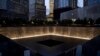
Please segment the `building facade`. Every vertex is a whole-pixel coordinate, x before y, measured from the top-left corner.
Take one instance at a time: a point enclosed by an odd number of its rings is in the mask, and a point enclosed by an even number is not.
[[[35,20],[33,19],[40,20],[45,20],[46,18],[46,11],[45,0],[30,0],[29,5],[29,20]]]
[[[83,6],[88,6],[88,0],[83,0]]]
[[[54,0],[54,9],[63,8],[63,7],[67,7],[69,3],[68,4],[69,0]]]
[[[62,8],[67,7],[77,8],[77,4],[78,0],[54,0],[54,9]]]
[[[86,6],[82,8],[78,8],[70,11],[65,11],[67,12],[61,13],[61,15],[60,20],[69,19],[76,19],[80,18],[78,19],[90,18],[94,20],[98,19],[99,17],[100,19],[100,4],[96,4],[98,5]]]
[[[78,7],[78,5],[77,7],[78,0],[69,0],[69,7],[70,7],[74,9]]]
[[[60,18],[61,13],[72,10],[76,8],[77,8],[77,4],[78,0],[54,0],[54,18],[55,20],[59,20]]]
[[[52,21],[54,16],[53,12],[54,14],[54,0],[50,0],[50,6],[49,4],[50,8],[50,13],[47,17],[47,21]]]
[[[88,6],[95,5],[95,4],[99,4],[100,2],[100,0],[88,0]]]
[[[50,0],[50,13],[53,13],[54,7],[54,0]]]
[[[100,10],[99,12],[100,8],[100,0],[84,0],[83,3],[84,1],[83,5],[84,3],[84,7],[75,9],[70,11],[68,11],[61,13],[60,21],[61,20],[67,19],[71,19],[76,18],[74,19],[80,18],[78,19],[90,18],[96,20],[94,19],[100,18]]]
[[[100,3],[100,0],[83,0],[84,6],[89,6],[93,5],[98,4]]]
[[[29,5],[29,0],[1,0],[0,3],[0,18],[4,18],[13,19],[17,18],[27,20],[28,19]]]
[[[60,18],[60,14],[61,14],[63,10],[61,9],[69,7],[68,6],[68,1],[70,0],[54,0],[54,18],[52,19],[57,20],[61,19]]]
[[[54,9],[56,9],[68,6],[68,0],[54,0]]]

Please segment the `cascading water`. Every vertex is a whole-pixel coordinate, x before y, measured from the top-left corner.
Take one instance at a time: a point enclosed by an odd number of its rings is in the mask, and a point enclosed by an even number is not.
[[[16,27],[18,28],[14,27],[1,27],[0,30],[0,34],[2,34],[11,38],[15,38],[18,39],[16,38],[27,37],[41,36],[44,35],[55,35],[64,36],[77,37],[83,37],[88,39],[98,35],[100,35],[100,28],[98,27],[63,27],[57,26],[59,27],[56,26],[52,27],[54,26],[50,27]]]

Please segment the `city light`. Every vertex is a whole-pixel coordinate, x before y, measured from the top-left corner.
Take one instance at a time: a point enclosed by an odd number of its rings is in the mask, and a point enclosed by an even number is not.
[[[48,34],[41,34],[37,35],[39,34],[27,36],[19,37],[10,38],[14,40],[19,39],[32,38],[36,37],[49,36],[50,35],[63,37],[71,38],[82,39],[87,40],[91,40],[91,38],[87,37],[83,37],[71,36],[60,34],[50,33],[46,33]]]

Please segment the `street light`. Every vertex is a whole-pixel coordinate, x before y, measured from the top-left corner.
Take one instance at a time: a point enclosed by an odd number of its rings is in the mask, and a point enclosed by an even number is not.
[[[76,20],[77,19],[73,18],[72,19],[73,25],[74,23]]]
[[[71,19],[73,23],[73,25],[76,20],[74,17],[74,13],[72,13],[72,17],[74,18]]]
[[[31,23],[34,24],[33,20]]]

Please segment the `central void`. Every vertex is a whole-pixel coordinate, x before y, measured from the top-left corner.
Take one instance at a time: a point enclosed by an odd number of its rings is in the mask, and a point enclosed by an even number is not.
[[[59,56],[60,54],[65,52],[66,51],[67,51],[72,48],[78,45],[86,42],[88,40],[80,39],[72,38],[68,37],[64,37],[52,35],[47,35],[47,36],[33,37],[29,38],[17,39],[13,41],[15,41],[21,45],[26,47],[30,49],[31,51],[32,49],[33,55],[35,53],[40,55],[43,56],[49,56],[47,55],[52,56]]]
[[[64,42],[51,39],[47,39],[49,40],[40,41],[37,43],[44,45],[49,46],[47,47],[52,47],[58,45],[65,43]]]

